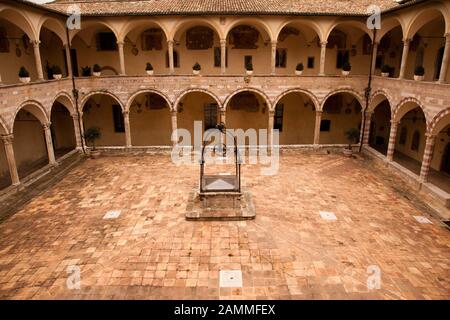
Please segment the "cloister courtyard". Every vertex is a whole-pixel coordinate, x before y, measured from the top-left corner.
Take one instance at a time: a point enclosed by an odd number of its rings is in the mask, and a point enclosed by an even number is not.
[[[0,298],[5,299],[280,299],[450,299],[450,245],[449,230],[419,198],[409,193],[407,185],[394,174],[379,170],[373,160],[364,159],[361,154],[347,159],[339,153],[307,153],[298,151],[282,151],[279,172],[272,176],[260,175],[260,165],[244,164],[242,168],[242,186],[252,194],[256,215],[255,220],[239,221],[187,221],[184,214],[191,189],[198,187],[199,164],[175,166],[168,153],[105,155],[98,159],[84,159],[65,175],[54,181],[27,202],[17,206],[15,211],[2,216],[0,227]],[[219,270],[242,270],[242,287],[220,287]],[[380,269],[380,288],[368,288],[367,281],[373,268]],[[70,279],[77,267],[81,272],[79,287],[69,287]],[[336,220],[327,220],[324,212],[335,214]],[[106,220],[104,216],[112,211],[117,216]]]

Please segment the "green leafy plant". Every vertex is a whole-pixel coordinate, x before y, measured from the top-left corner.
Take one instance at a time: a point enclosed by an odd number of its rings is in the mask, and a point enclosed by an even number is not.
[[[151,63],[147,63],[146,66],[146,71],[152,71],[153,69],[153,67]]]
[[[95,141],[99,139],[101,136],[101,132],[100,128],[96,127],[91,127],[87,129],[84,134],[84,137],[86,141],[92,144],[92,149],[95,150],[96,150],[95,143]]]
[[[345,62],[343,65],[342,70],[345,71],[351,71],[351,64],[349,62]]]
[[[94,64],[93,67],[93,72],[101,72],[101,66],[98,64]]]
[[[417,66],[415,69],[414,75],[419,76],[423,76],[425,74],[425,70],[423,66]]]
[[[299,71],[303,71],[304,70],[304,66],[303,63],[298,63],[296,67],[296,70]]]
[[[51,69],[53,75],[58,74],[62,74],[61,68],[57,65],[53,65]]]
[[[349,149],[351,149],[351,145],[358,142],[359,141],[360,133],[359,129],[355,128],[348,129],[350,130],[345,131],[345,135],[349,143],[348,148]]]
[[[382,64],[381,71],[383,73],[390,73],[390,71],[391,67],[389,65],[385,64],[383,66]]]
[[[197,62],[196,62],[193,67],[193,70],[198,71],[202,70],[201,69],[201,65]]]
[[[87,66],[85,67],[80,68],[82,69],[82,76],[87,77],[91,76],[91,67]]]
[[[21,78],[27,78],[29,77],[29,73],[26,68],[22,66],[19,71],[18,76]]]

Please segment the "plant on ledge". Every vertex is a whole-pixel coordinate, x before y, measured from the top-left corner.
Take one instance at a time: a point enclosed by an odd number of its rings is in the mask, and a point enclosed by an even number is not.
[[[249,75],[253,74],[253,64],[250,62],[249,61],[246,65],[246,71],[247,75]]]
[[[425,70],[423,66],[417,66],[415,69],[414,76],[414,80],[419,81],[420,81],[424,79]]]
[[[93,75],[96,76],[100,76],[101,74],[101,66],[98,64],[94,64],[93,67]]]
[[[381,75],[384,77],[388,77],[390,74],[391,67],[389,65],[385,64],[383,66],[382,64],[381,71]]]
[[[92,147],[91,151],[90,152],[90,156],[93,158],[98,158],[100,155],[100,151],[96,149],[95,141],[99,139],[101,137],[101,133],[100,128],[96,127],[91,127],[86,130],[84,134],[84,138],[86,142],[91,143]]]
[[[61,79],[62,77],[62,73],[61,68],[57,65],[53,65],[51,69],[52,75],[54,79]]]
[[[88,66],[80,68],[82,69],[82,75],[83,77],[87,77],[91,76],[91,67]]]
[[[343,64],[342,71],[342,75],[346,76],[350,73],[351,69],[351,64],[347,61]]]
[[[148,62],[146,65],[146,71],[148,75],[153,75],[154,70],[152,64]]]
[[[358,142],[360,136],[360,132],[359,129],[355,128],[348,129],[350,130],[345,131],[345,135],[349,143],[347,147],[347,148],[344,149],[344,155],[348,157],[351,157],[352,153],[352,144],[354,144]]]
[[[26,68],[22,66],[19,71],[18,76],[19,76],[19,80],[23,83],[29,83],[30,81],[30,77],[29,73]]]
[[[297,75],[301,75],[304,69],[304,67],[303,63],[298,63],[296,67],[295,74]]]
[[[196,76],[197,75],[199,74],[201,69],[201,65],[197,62],[196,62],[193,67],[193,72]]]

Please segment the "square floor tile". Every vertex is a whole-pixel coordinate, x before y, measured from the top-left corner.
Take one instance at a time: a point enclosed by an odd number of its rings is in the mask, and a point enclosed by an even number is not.
[[[240,270],[221,270],[219,275],[220,281],[220,287],[242,287],[242,271]]]
[[[121,211],[119,210],[110,210],[112,211],[108,211],[104,216],[103,219],[114,219],[119,217],[121,213]]]
[[[414,216],[414,217],[419,223],[428,224],[432,224],[432,223],[427,217],[423,216]]]
[[[320,211],[319,213],[322,218],[322,219],[327,220],[333,221],[337,220],[337,218],[334,213],[325,211]]]

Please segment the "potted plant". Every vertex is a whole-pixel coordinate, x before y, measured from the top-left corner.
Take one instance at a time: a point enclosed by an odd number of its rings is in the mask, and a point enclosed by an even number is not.
[[[253,73],[253,64],[250,62],[246,64],[246,74],[248,75],[252,75]]]
[[[85,131],[84,135],[84,139],[88,142],[92,144],[92,148],[89,153],[90,157],[95,159],[99,157],[100,155],[100,151],[96,149],[95,142],[95,141],[101,137],[101,133],[100,128],[96,127],[90,127]]]
[[[385,64],[383,66],[382,64],[381,71],[381,76],[384,77],[389,77],[390,73],[390,69],[391,69],[389,65]]]
[[[26,68],[22,66],[19,71],[18,76],[19,76],[19,80],[23,83],[29,83],[30,81],[30,77],[29,73],[26,69]]]
[[[200,74],[201,66],[198,62],[196,62],[193,67],[193,73],[194,75],[198,75]]]
[[[342,75],[344,76],[348,76],[351,70],[351,65],[348,61],[344,63],[342,69]]]
[[[82,69],[82,76],[86,77],[90,77],[91,75],[91,67],[88,66],[80,68]]]
[[[298,75],[302,75],[303,69],[304,71],[304,67],[303,63],[298,63],[296,67],[295,74]]]
[[[347,139],[349,142],[348,146],[344,149],[344,155],[347,157],[351,157],[352,155],[352,144],[357,143],[359,139],[360,133],[358,129],[356,128],[352,128],[344,132]]]
[[[149,75],[153,75],[154,71],[153,67],[151,63],[147,63],[146,66],[146,73]]]
[[[101,75],[101,66],[98,64],[94,64],[93,67],[93,75],[98,77],[99,76]]]
[[[61,79],[62,77],[62,73],[61,68],[57,65],[53,65],[51,69],[53,78],[56,79]]]
[[[415,69],[414,76],[414,80],[418,81],[422,81],[424,78],[425,71],[423,66],[417,66]]]

